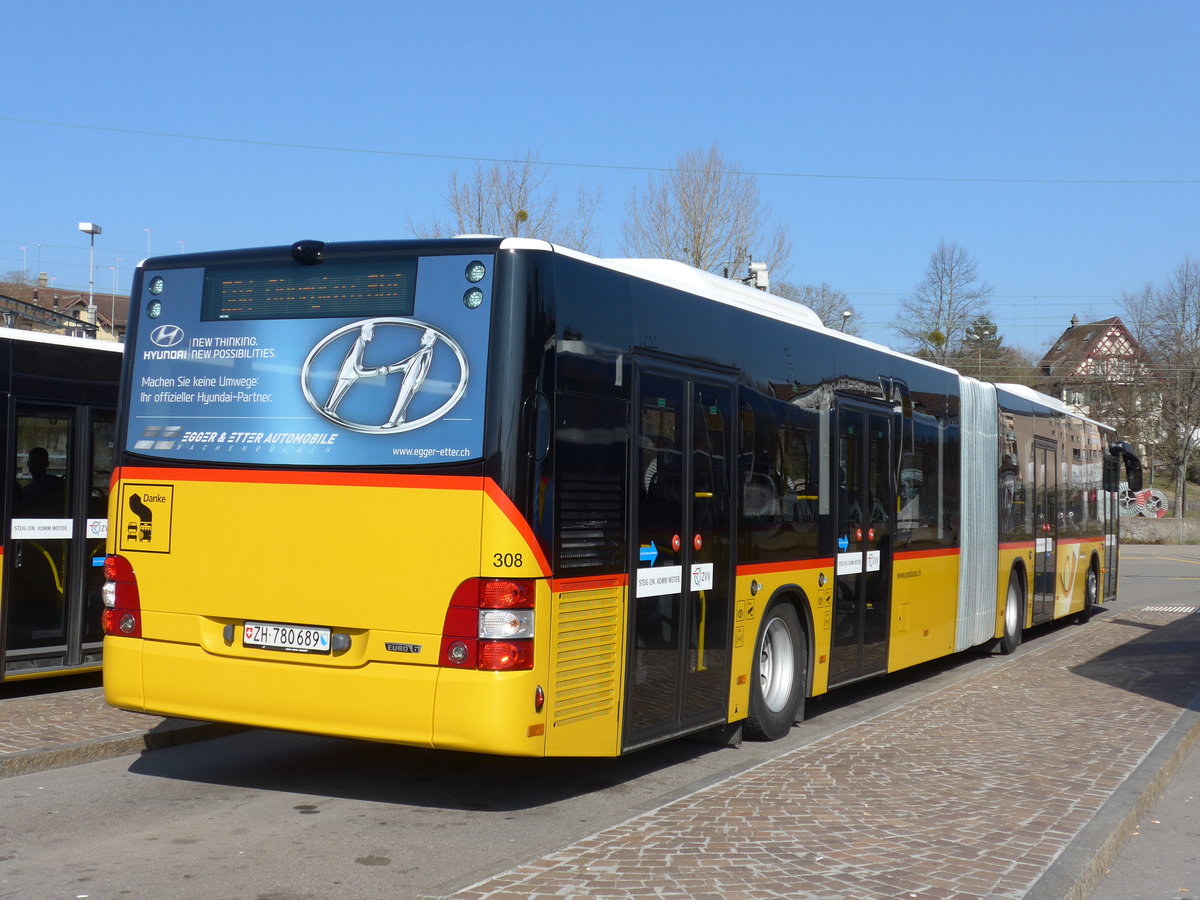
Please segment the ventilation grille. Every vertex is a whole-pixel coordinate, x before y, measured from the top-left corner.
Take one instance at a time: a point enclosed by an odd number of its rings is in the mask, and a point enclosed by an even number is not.
[[[622,592],[620,588],[605,588],[561,595],[557,604],[555,635],[552,725],[557,728],[602,716],[614,715],[617,707],[620,651],[619,615]]]
[[[559,547],[558,574],[596,567],[611,571],[624,568],[621,554],[623,543],[623,496],[622,481],[619,476],[590,474],[586,475],[567,475],[559,478]]]

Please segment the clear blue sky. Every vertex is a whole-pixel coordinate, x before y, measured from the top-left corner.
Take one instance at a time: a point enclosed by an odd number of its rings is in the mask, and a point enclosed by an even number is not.
[[[84,4],[44,0],[5,9],[5,88],[0,105],[0,273],[40,264],[61,288],[87,288],[87,242],[76,223],[93,220],[105,228],[96,244],[97,290],[111,290],[117,256],[122,291],[149,244],[153,254],[323,240],[407,237],[409,222],[443,214],[449,173],[471,171],[470,158],[510,158],[530,152],[555,165],[552,178],[569,195],[579,183],[603,190],[603,254],[620,255],[620,226],[630,189],[685,150],[716,143],[727,157],[760,176],[761,193],[794,239],[790,282],[828,284],[847,292],[867,323],[867,336],[889,344],[896,300],[913,290],[939,240],[955,241],[975,255],[981,275],[996,288],[992,306],[1007,343],[1040,350],[1077,314],[1084,320],[1117,314],[1120,293],[1161,281],[1187,256],[1200,256],[1200,55],[1200,2],[1188,0],[1154,2],[793,2],[401,3],[366,0]]]

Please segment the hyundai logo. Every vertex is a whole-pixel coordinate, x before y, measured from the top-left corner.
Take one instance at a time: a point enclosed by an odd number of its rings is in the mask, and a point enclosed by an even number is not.
[[[393,434],[418,429],[440,419],[462,399],[468,385],[469,367],[464,351],[454,338],[432,325],[410,318],[382,317],[347,324],[326,335],[310,351],[301,369],[301,387],[308,405],[321,416],[342,427],[364,434]],[[436,359],[448,361],[439,363],[437,391],[445,391],[448,379],[443,375],[448,365],[457,369],[456,380],[450,384],[447,399],[430,412],[431,399],[421,404],[422,394],[434,394],[433,382],[426,383]],[[360,384],[383,389],[369,391],[366,397],[357,396]],[[346,413],[342,408],[344,403],[355,411]]]
[[[184,330],[180,326],[167,324],[163,324],[155,328],[150,334],[151,341],[157,346],[165,348],[170,348],[182,342],[185,336]]]

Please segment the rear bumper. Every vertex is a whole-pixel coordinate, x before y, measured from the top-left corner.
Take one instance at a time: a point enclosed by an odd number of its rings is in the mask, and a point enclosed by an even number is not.
[[[535,713],[533,700],[538,681],[534,672],[495,673],[449,670],[431,666],[370,662],[350,669],[212,655],[195,645],[130,638],[107,638],[104,647],[105,695],[111,706],[157,714],[442,749],[455,749],[506,755],[545,756],[544,714]],[[155,685],[168,685],[169,691],[160,696],[153,690]]]

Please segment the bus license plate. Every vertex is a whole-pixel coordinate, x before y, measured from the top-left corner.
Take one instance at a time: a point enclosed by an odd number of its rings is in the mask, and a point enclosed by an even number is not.
[[[266,649],[296,652],[328,654],[330,650],[330,629],[325,628],[255,622],[246,622],[243,629],[243,645]]]

